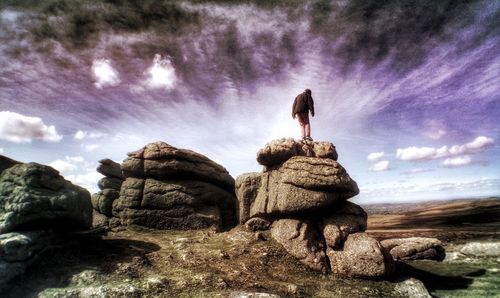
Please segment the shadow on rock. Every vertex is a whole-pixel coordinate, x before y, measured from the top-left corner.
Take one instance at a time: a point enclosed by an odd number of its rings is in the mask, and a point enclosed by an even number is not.
[[[53,246],[46,250],[33,265],[28,268],[25,274],[13,281],[11,289],[4,297],[36,297],[38,293],[50,288],[63,288],[75,282],[75,276],[80,275],[85,272],[96,273],[87,279],[93,282],[100,282],[93,280],[112,272],[118,272],[123,278],[132,277],[139,277],[144,267],[148,267],[150,264],[147,254],[159,250],[160,246],[149,242],[125,239],[106,239],[93,235],[61,235]]]
[[[397,265],[397,270],[400,274],[412,277],[422,281],[426,287],[430,291],[439,290],[443,290],[466,289],[471,285],[474,280],[472,277],[476,277],[484,275],[487,271],[485,269],[481,269],[477,270],[464,274],[460,276],[446,275],[437,274],[432,272],[416,268],[406,263],[398,262]]]

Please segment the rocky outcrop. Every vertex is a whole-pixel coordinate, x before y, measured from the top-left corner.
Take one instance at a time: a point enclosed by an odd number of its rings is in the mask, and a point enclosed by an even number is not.
[[[90,195],[88,191],[67,181],[54,169],[48,166],[35,163],[27,163],[15,165],[3,171],[0,177],[0,233],[4,233],[19,230],[49,228],[69,230],[84,230],[89,228],[92,222],[92,209],[90,201]]]
[[[435,238],[415,237],[409,238],[400,238],[388,239],[381,241],[382,246],[387,249],[395,260],[407,260],[428,259],[442,261],[445,257],[445,251],[440,240]]]
[[[7,287],[10,281],[16,277],[23,274],[28,266],[37,259],[40,253],[51,244],[55,237],[53,233],[45,231],[23,231],[19,232],[13,232],[4,234],[0,234],[0,292]]]
[[[17,164],[19,164],[21,163],[17,161],[9,158],[5,156],[1,155],[0,156],[0,174],[5,170]]]
[[[97,171],[106,176],[98,181],[99,192],[92,195],[92,205],[94,209],[93,219],[93,226],[96,227],[108,226],[110,220],[113,216],[112,211],[113,202],[120,197],[121,186],[125,178],[122,173],[120,164],[108,159],[103,159],[99,161],[99,166],[97,167]]]
[[[200,154],[189,150],[179,149],[162,142],[150,143],[140,150],[128,154],[121,167],[126,179],[121,186],[119,198],[112,203],[112,215],[120,219],[122,225],[138,225],[161,229],[197,229],[213,227],[220,230],[230,228],[236,224],[238,216],[236,198],[234,192],[235,182],[226,169]]]
[[[7,288],[15,277],[23,274],[26,268],[38,258],[39,254],[58,239],[54,230],[65,231],[76,231],[89,229],[92,222],[92,208],[88,191],[67,181],[54,169],[48,166],[35,163],[19,163],[1,155],[0,160],[0,292]]]
[[[265,167],[261,173],[244,174],[236,179],[236,187],[240,208],[240,223],[245,224],[250,231],[257,231],[270,227],[272,238],[281,244],[288,252],[310,268],[326,273],[331,272],[340,276],[357,277],[378,277],[391,274],[394,268],[392,259],[378,241],[363,233],[367,226],[367,214],[359,205],[345,201],[359,193],[357,184],[337,161],[338,156],[334,145],[326,142],[296,141],[292,139],[283,139],[270,142],[257,153],[257,161]]]

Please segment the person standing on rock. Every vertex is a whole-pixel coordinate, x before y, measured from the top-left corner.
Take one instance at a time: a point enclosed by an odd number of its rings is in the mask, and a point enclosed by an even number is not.
[[[312,141],[310,129],[309,115],[309,111],[311,112],[311,116],[314,117],[315,114],[314,109],[314,104],[312,96],[312,93],[310,89],[305,89],[305,91],[298,95],[295,99],[292,109],[292,117],[294,120],[297,116],[301,129],[302,139]]]

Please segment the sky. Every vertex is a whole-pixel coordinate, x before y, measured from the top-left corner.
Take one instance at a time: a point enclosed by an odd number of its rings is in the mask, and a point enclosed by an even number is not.
[[[95,171],[99,159],[108,158],[121,162],[127,154],[155,141],[163,141],[177,147],[197,151],[220,163],[235,177],[243,173],[262,171],[256,160],[256,152],[271,140],[279,138],[300,138],[299,124],[290,116],[293,99],[306,88],[311,89],[317,115],[310,120],[314,140],[332,142],[337,148],[340,163],[360,186],[360,194],[352,200],[363,204],[496,196],[500,195],[500,10],[499,1],[380,1],[220,0],[164,1],[160,0],[0,1],[0,154],[24,162],[37,162],[52,165],[67,179],[95,193],[101,175]]]

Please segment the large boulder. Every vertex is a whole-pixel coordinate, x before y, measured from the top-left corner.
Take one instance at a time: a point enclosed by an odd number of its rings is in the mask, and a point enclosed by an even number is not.
[[[235,196],[234,180],[223,167],[217,164],[206,157],[190,150],[178,149],[162,142],[157,142],[148,145],[138,151],[131,153],[121,166],[126,177],[121,187],[119,199],[113,201],[112,212],[113,216],[120,218],[122,225],[140,225],[160,229],[190,229],[213,228],[221,230],[233,227],[237,223],[238,213],[238,208]]]
[[[0,233],[4,233],[17,230],[48,228],[67,230],[81,230],[88,229],[92,222],[92,208],[90,195],[88,191],[67,181],[54,169],[48,166],[35,163],[28,163],[15,165],[3,171],[0,177]]]
[[[332,272],[337,275],[351,277],[367,277],[372,278],[386,276],[393,273],[395,267],[391,257],[376,239],[369,236],[365,233],[355,233],[349,235],[343,245],[342,250],[336,250],[329,247],[327,253],[330,263]]]
[[[274,221],[271,227],[271,236],[284,247],[287,252],[300,260],[304,264],[310,268],[324,273],[328,273],[328,264],[324,245],[322,239],[314,222],[306,220],[294,219],[281,219]]]
[[[332,143],[327,142],[297,141],[291,138],[284,138],[282,139],[274,140],[268,143],[261,149],[257,152],[257,160],[261,165],[268,166],[278,165],[284,162],[294,156],[301,156],[323,158],[337,160],[338,156],[335,147]]]
[[[445,251],[440,240],[435,238],[417,237],[411,237],[409,238],[400,238],[388,239],[381,241],[381,245],[386,248],[395,260],[405,260],[428,259],[442,261],[445,257]]]
[[[134,152],[128,153],[128,157],[122,164],[122,170],[126,177],[169,179],[185,179],[205,181],[216,185],[230,192],[234,192],[234,180],[229,174],[225,168],[209,159],[205,156],[190,150],[176,148],[163,142],[157,142],[146,145],[144,148]]]
[[[260,188],[254,202],[251,207],[250,212],[250,217],[257,216],[270,216],[294,214],[298,212],[305,212],[318,210],[338,204],[358,194],[359,190],[355,181],[351,179],[343,167],[337,162],[331,159],[295,156],[291,158],[278,167],[274,169],[263,172],[261,176]]]

